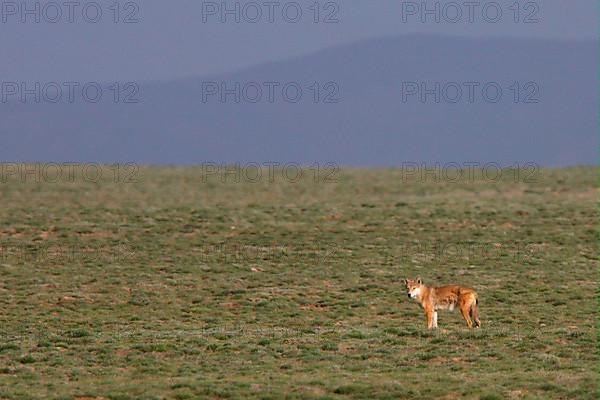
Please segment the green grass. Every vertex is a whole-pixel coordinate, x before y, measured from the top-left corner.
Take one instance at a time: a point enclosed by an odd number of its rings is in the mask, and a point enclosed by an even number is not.
[[[99,182],[32,183],[12,178],[0,184],[0,379],[0,399],[58,398],[153,399],[237,398],[392,399],[400,398],[491,399],[596,399],[598,354],[597,315],[598,311],[596,169],[584,168],[539,171],[536,183],[516,183],[508,173],[497,184],[480,179],[458,183],[403,181],[400,170],[341,170],[335,183],[316,182],[307,173],[300,182],[221,183],[217,175],[203,179],[200,168],[141,168],[136,183],[116,183],[107,178]],[[401,279],[418,276],[431,284],[456,283],[472,286],[479,292],[482,329],[469,331],[458,313],[440,312],[438,332],[426,331],[424,313],[406,297]]]

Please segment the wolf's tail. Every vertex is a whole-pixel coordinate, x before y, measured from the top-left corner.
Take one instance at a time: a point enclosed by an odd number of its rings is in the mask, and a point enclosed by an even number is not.
[[[476,298],[474,303],[472,305],[470,311],[471,317],[474,322],[476,328],[477,327],[481,327],[481,323],[478,317],[478,299]]]

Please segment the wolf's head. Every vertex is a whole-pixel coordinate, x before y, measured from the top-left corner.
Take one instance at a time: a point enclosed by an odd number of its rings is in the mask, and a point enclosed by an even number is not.
[[[417,299],[421,296],[421,292],[423,285],[424,287],[423,282],[421,278],[418,278],[414,280],[410,279],[405,279],[404,282],[406,286],[408,298]]]

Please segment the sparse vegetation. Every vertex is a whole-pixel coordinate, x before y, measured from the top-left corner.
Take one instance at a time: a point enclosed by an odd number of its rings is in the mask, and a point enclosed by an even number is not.
[[[535,183],[515,183],[509,174],[497,184],[480,179],[460,183],[404,181],[399,170],[341,170],[336,183],[315,182],[310,175],[298,182],[222,183],[217,175],[202,179],[200,168],[142,168],[134,183],[97,182],[30,183],[11,178],[1,184],[0,275],[0,398],[15,399],[307,398],[324,399],[348,398],[597,399],[598,334],[596,169],[584,168],[541,170]],[[426,331],[422,310],[406,298],[401,279],[418,275],[428,283],[457,283],[475,287],[480,295],[481,330],[468,331],[458,313],[440,312],[440,331]]]

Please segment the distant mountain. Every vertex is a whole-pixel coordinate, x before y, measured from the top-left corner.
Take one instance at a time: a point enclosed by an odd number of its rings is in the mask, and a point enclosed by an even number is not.
[[[341,165],[370,166],[400,165],[404,162],[449,163],[493,161],[503,165],[531,162],[546,166],[596,164],[598,147],[598,43],[512,39],[473,39],[415,35],[371,40],[330,49],[292,60],[261,65],[229,75],[140,84],[137,104],[113,103],[114,92],[105,83],[101,101],[94,104],[83,101],[77,87],[74,103],[66,102],[66,88],[62,100],[54,105],[43,100],[36,105],[31,95],[25,104],[15,100],[0,104],[0,159],[6,161],[67,161],[132,162],[151,164],[197,164],[205,162],[244,162],[292,161],[304,164],[335,162]],[[222,83],[231,89],[240,82],[241,102],[235,103],[235,94],[228,94],[224,104],[219,95],[207,95]],[[431,91],[422,102],[420,94],[410,95],[423,84]],[[267,82],[275,82],[273,103],[269,102],[269,87]],[[257,84],[262,88],[262,99],[254,104]],[[302,89],[302,100],[292,103],[297,87]],[[120,84],[120,99],[133,91]],[[493,102],[498,86],[503,94],[497,102]],[[287,86],[288,100],[283,99],[282,89]],[[462,89],[462,97],[455,103],[458,88]],[[469,100],[469,87],[473,88],[473,98]],[[487,83],[487,101],[482,92]],[[52,97],[52,88],[48,86],[48,97]]]

